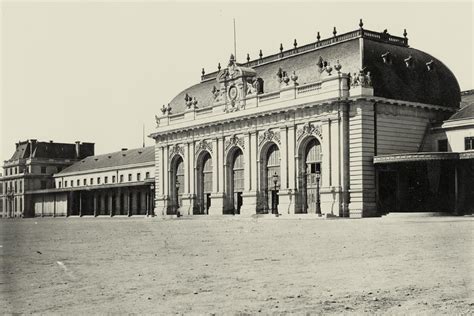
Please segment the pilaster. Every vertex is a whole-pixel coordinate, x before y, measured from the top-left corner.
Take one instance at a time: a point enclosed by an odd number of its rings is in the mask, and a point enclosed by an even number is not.
[[[349,127],[350,131],[349,140],[350,146],[349,150],[350,188],[350,202],[349,207],[350,217],[366,217],[375,215],[376,211],[375,194],[375,169],[373,164],[374,150],[374,104],[368,101],[358,100],[351,104],[352,108],[350,112]]]

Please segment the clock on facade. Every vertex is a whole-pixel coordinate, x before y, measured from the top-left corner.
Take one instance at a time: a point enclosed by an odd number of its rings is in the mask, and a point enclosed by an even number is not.
[[[236,86],[231,86],[229,89],[228,95],[229,93],[229,98],[234,101],[235,100],[236,100],[238,95],[238,91]]]

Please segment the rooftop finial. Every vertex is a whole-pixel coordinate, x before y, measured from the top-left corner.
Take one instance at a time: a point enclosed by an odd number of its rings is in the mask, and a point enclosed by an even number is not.
[[[260,59],[262,59],[263,55],[262,51],[260,48],[259,55]]]
[[[408,33],[407,33],[406,29],[404,29],[404,33],[403,34],[404,38],[407,38]]]
[[[321,37],[320,34],[319,30],[317,33],[317,41],[319,42]]]
[[[363,21],[361,18],[359,24],[360,29],[363,29],[363,24],[364,26]]]
[[[229,59],[229,63],[228,65],[230,66],[235,64],[235,58],[234,54],[231,54]]]
[[[247,59],[247,63],[251,62],[250,61],[250,57],[248,52],[247,54],[247,58],[245,59]]]
[[[280,44],[280,52],[284,51],[283,50],[283,46],[281,42]]]
[[[221,65],[219,61],[218,65],[219,66],[217,67],[219,72],[221,69]]]
[[[203,77],[205,74],[205,70],[206,69],[202,68],[202,73],[201,71]]]
[[[296,50],[298,43],[297,45],[297,41],[295,38],[294,41],[293,45]]]
[[[333,33],[334,37],[337,35],[337,31],[335,26],[333,29]]]

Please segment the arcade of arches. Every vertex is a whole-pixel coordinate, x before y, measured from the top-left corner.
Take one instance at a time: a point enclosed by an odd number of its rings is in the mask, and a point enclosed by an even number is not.
[[[248,135],[232,135],[218,139],[197,141],[156,147],[156,154],[162,163],[157,165],[157,173],[164,176],[156,180],[157,193],[155,213],[163,215],[223,215],[282,214],[317,213],[318,202],[327,213],[329,204],[332,214],[339,216],[343,210],[340,188],[327,188],[331,177],[325,173],[336,172],[329,169],[331,162],[323,162],[321,128],[317,126],[311,130],[297,133],[297,129],[268,130]],[[295,135],[289,140],[289,134]],[[295,160],[289,160],[292,155]],[[283,139],[282,134],[287,134]]]

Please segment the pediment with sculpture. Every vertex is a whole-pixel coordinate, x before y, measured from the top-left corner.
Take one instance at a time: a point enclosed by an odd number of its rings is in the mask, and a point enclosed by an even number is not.
[[[245,107],[245,99],[256,95],[263,92],[263,80],[257,77],[256,71],[254,69],[240,65],[236,61],[234,55],[231,55],[229,60],[228,67],[219,72],[216,78],[217,83],[213,87],[211,91],[214,97],[214,104],[225,104],[224,109],[225,112],[231,112],[246,108]]]

